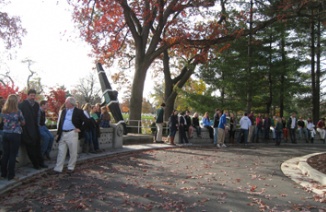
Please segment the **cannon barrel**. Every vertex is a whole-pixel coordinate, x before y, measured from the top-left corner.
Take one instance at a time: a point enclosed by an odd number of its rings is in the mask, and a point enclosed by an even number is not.
[[[120,123],[123,127],[123,134],[127,135],[127,129],[126,124],[123,118],[119,104],[117,97],[118,97],[118,92],[113,90],[111,86],[104,70],[101,64],[102,63],[97,63],[96,66],[101,87],[104,99],[105,102],[101,104],[103,105],[107,104],[109,108],[111,113],[117,124],[118,126]]]

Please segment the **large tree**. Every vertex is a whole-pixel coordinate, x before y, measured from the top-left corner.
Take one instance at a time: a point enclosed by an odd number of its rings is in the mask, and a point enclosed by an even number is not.
[[[0,10],[0,38],[4,43],[6,49],[10,49],[18,45],[21,45],[21,38],[26,34],[26,30],[21,26],[21,22],[19,17],[11,16],[7,13],[3,11]],[[0,6],[5,4],[9,2],[10,1],[4,0],[0,0]]]
[[[85,77],[79,79],[79,82],[72,91],[72,93],[76,98],[78,102],[79,100],[80,105],[87,103],[93,104],[101,102],[100,95],[99,96],[101,89],[96,85],[98,84],[98,80],[97,76],[91,73],[89,73],[89,75]]]
[[[269,19],[254,23],[251,30],[246,29],[246,20],[248,20],[248,11],[244,11],[236,4],[240,1],[212,0],[102,0],[76,0],[74,17],[79,24],[82,36],[93,46],[94,52],[98,59],[102,62],[108,63],[116,57],[122,58],[125,65],[134,65],[134,78],[132,86],[132,93],[130,101],[130,119],[138,121],[141,117],[141,109],[143,98],[143,92],[146,75],[153,62],[165,51],[172,48],[181,49],[186,49],[183,47],[191,47],[199,49],[207,49],[217,44],[226,43],[230,41],[257,31],[289,15],[293,15],[296,9],[300,8],[303,1],[285,0],[258,2],[261,5],[265,6],[273,16]],[[230,10],[238,14],[234,27],[228,29],[219,21],[227,18],[228,6],[230,6]],[[288,13],[282,13],[284,9]],[[221,7],[216,4],[220,3]],[[291,12],[287,11],[289,8]]]
[[[13,48],[22,44],[21,38],[26,34],[26,30],[22,27],[21,22],[19,17],[11,16],[6,12],[0,10],[0,39],[1,43],[0,48],[3,46],[4,48],[8,50]],[[4,74],[0,74],[0,82],[4,85],[8,84],[6,83],[11,83],[11,85],[14,85],[12,78],[10,76],[10,70],[5,67],[1,65],[5,64],[1,61],[0,64],[0,68],[3,69],[7,69]],[[6,4],[10,1],[4,0],[0,0],[0,7]]]

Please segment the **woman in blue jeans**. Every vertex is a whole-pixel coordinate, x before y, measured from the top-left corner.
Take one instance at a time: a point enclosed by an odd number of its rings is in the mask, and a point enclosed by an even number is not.
[[[15,170],[16,156],[18,152],[20,145],[21,139],[22,127],[21,126],[25,125],[25,120],[21,112],[18,108],[18,99],[17,95],[10,95],[4,105],[1,114],[1,118],[4,124],[3,129],[3,147],[4,153],[1,162],[1,177],[11,180],[15,177]]]

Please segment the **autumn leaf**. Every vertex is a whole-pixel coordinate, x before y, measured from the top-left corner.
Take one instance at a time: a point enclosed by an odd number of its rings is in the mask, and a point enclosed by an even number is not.
[[[250,190],[251,192],[255,192],[257,187],[258,186],[253,186],[255,185],[251,186]]]

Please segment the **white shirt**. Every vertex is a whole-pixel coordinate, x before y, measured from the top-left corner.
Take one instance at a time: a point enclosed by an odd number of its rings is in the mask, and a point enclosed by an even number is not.
[[[295,117],[291,117],[291,129],[294,129],[296,126],[296,118]]]
[[[307,129],[309,130],[313,130],[315,126],[312,122],[309,122],[307,125]]]

